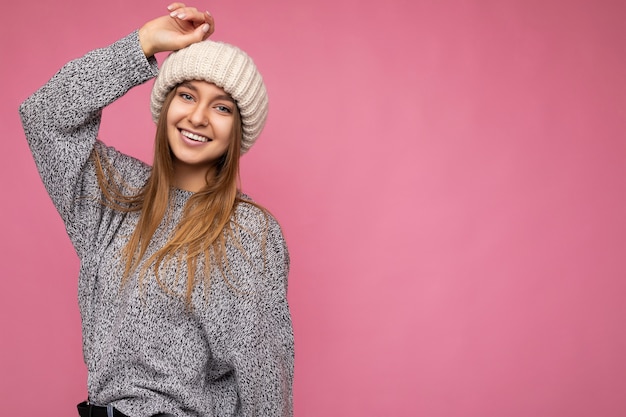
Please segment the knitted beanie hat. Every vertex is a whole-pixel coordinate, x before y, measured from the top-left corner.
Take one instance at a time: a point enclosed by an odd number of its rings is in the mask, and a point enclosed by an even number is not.
[[[156,123],[160,115],[162,106],[167,95],[175,86],[184,81],[193,80],[203,80],[216,85],[232,96],[236,103],[240,112],[243,131],[241,147],[241,154],[247,152],[254,143],[263,129],[268,113],[268,99],[266,89],[261,76],[251,58],[244,52],[235,46],[220,42],[206,40],[194,44],[170,54],[163,63],[153,86],[151,97],[151,108],[153,119]]]

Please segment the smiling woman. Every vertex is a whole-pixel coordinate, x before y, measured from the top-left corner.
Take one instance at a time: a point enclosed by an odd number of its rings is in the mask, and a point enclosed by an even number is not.
[[[215,170],[224,164],[220,160],[237,140],[233,137],[235,114],[239,114],[234,100],[221,88],[209,82],[193,80],[184,82],[172,90],[174,95],[170,101],[166,113],[168,144],[173,156],[174,172],[174,183],[179,188],[196,192],[202,189],[206,184],[208,179],[215,176]],[[230,149],[231,154],[237,150]]]
[[[148,22],[143,27],[106,48],[95,50],[69,63],[19,107],[24,129],[43,182],[66,226],[70,238],[80,258],[79,299],[83,328],[84,358],[88,368],[88,401],[78,405],[80,416],[272,416],[292,416],[293,334],[286,296],[289,256],[280,226],[272,216],[238,189],[239,159],[259,137],[267,115],[267,96],[263,81],[250,57],[234,46],[205,40],[213,31],[212,16],[175,2],[167,15]],[[152,167],[103,144],[97,138],[101,109],[137,85],[157,75],[155,52],[174,51],[163,63],[152,90],[151,107],[157,129]]]

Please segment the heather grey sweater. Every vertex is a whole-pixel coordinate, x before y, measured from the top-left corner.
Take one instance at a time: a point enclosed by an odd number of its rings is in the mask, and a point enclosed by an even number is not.
[[[137,223],[138,213],[123,213],[99,204],[101,195],[89,156],[96,145],[129,185],[141,188],[150,173],[150,167],[96,140],[102,109],[133,87],[155,76],[157,72],[156,61],[144,57],[135,32],[108,47],[95,50],[67,64],[45,85],[21,105],[20,112],[25,132],[44,184],[61,216],[81,262],[78,297],[82,322],[84,359],[88,369],[88,395],[92,402],[101,405],[111,404],[131,417],[147,417],[157,413],[170,413],[177,416],[292,416],[293,338],[286,288],[289,260],[287,249],[278,222],[269,217],[269,230],[259,210],[248,204],[239,204],[235,220],[244,227],[238,232],[245,254],[232,243],[227,249],[230,272],[228,282],[217,273],[212,274],[209,292],[200,284],[193,295],[193,310],[186,309],[183,299],[165,293],[150,274],[140,289],[136,275],[121,289],[122,266],[119,253]],[[164,244],[180,216],[182,208],[192,193],[174,189],[172,221],[164,220],[152,239],[147,256]],[[182,284],[176,280],[175,267],[171,265],[163,269],[163,276],[169,285],[180,290]],[[186,277],[186,271],[182,265],[177,268]],[[261,243],[267,231],[267,243]]]

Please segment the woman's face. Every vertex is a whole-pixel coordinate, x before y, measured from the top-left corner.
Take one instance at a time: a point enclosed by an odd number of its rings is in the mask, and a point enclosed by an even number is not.
[[[223,89],[205,81],[186,81],[177,87],[167,113],[167,132],[169,145],[173,155],[173,163],[175,176],[179,171],[185,171],[187,176],[192,172],[204,178],[207,173],[227,150],[231,141],[236,107],[234,101]]]

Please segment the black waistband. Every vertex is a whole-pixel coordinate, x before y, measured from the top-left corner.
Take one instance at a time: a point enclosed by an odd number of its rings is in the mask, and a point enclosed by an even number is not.
[[[106,407],[92,405],[87,403],[87,401],[77,404],[78,412],[81,417],[108,417],[107,411]],[[113,417],[129,417],[115,409],[113,409]]]
[[[108,417],[107,408],[101,406],[97,406],[90,404],[86,401],[85,401],[77,405],[78,410],[80,417]],[[113,408],[113,417],[129,417],[124,414],[117,410],[118,409]],[[156,414],[152,417],[175,417],[170,414],[162,414]]]

